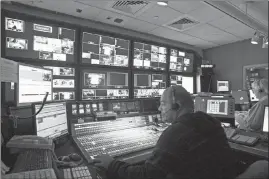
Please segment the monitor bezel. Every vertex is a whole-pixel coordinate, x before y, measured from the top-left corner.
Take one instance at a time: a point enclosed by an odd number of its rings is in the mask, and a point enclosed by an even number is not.
[[[69,124],[68,117],[67,108],[65,107],[66,114],[67,128],[67,133],[52,139],[54,141],[58,139],[68,135],[70,134],[69,131]],[[34,128],[34,133],[37,137],[37,129],[36,120],[36,116],[32,116],[32,120]],[[42,101],[41,103],[39,102],[34,102],[36,103],[32,103],[32,106],[31,104],[33,114],[31,115],[33,115],[37,112],[35,108],[36,105],[42,105]],[[65,103],[65,106],[67,106],[67,101],[49,101],[51,102],[47,102],[43,105],[45,106],[46,104],[61,103]]]

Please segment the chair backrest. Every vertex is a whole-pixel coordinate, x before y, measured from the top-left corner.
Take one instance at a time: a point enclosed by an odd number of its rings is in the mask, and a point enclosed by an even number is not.
[[[268,174],[268,170],[269,162],[265,160],[259,160],[261,161],[257,161],[250,165],[243,173],[239,175],[236,179],[268,179],[269,175]]]

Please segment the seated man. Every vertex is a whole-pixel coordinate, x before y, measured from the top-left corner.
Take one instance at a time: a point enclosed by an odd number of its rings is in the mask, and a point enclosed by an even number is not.
[[[231,179],[236,177],[236,162],[231,149],[228,143],[223,129],[219,121],[212,117],[202,112],[193,113],[194,107],[193,100],[187,91],[182,86],[173,86],[165,90],[161,98],[161,103],[159,109],[161,112],[163,120],[172,123],[161,135],[155,147],[151,157],[146,160],[143,164],[135,165],[113,159],[113,158],[107,155],[98,156],[95,160],[95,165],[106,169],[108,178],[113,179],[183,179],[200,179],[205,178],[209,179],[214,178],[222,179],[227,178]]]
[[[257,79],[259,80],[255,80],[252,84],[252,90],[255,95],[259,100],[249,111],[246,115],[240,115],[235,117],[237,123],[239,123],[239,128],[246,130],[259,131],[263,130],[262,129],[263,123],[263,111],[265,106],[268,105],[268,80],[266,79]]]

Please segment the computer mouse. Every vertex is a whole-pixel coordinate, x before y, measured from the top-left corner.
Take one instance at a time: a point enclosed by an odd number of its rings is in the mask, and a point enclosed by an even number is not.
[[[80,161],[81,160],[81,156],[75,153],[74,153],[70,155],[69,154],[70,159],[74,161]]]

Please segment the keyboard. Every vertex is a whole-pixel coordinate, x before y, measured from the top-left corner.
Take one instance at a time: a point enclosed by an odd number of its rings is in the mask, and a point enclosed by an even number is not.
[[[258,143],[259,137],[252,136],[248,136],[240,134],[237,134],[235,135],[231,138],[228,140],[235,143],[243,144],[242,145],[252,146],[256,145],[257,141]]]
[[[18,157],[16,162],[13,168],[12,173],[17,173],[21,172],[28,171],[36,170],[53,168],[52,165],[52,154],[50,150],[42,149],[28,149],[26,150],[21,152]]]
[[[57,179],[57,178],[53,169],[42,169],[44,170],[39,170],[29,171],[17,173],[13,173],[5,175],[2,175],[2,179]]]
[[[71,168],[63,169],[64,177],[64,179],[92,179],[90,171],[89,172],[88,167],[84,166],[79,167]]]

